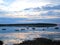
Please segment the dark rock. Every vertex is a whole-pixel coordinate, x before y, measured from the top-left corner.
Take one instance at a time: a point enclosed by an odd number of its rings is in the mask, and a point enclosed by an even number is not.
[[[59,29],[59,27],[55,27],[55,29]]]
[[[23,41],[23,42],[19,44],[14,44],[17,45],[60,45],[60,41],[52,41],[51,39],[43,38],[37,38],[33,40],[31,40]]]
[[[3,29],[1,30],[5,30],[7,29]]]
[[[3,43],[4,42],[0,41],[0,45],[3,45]]]

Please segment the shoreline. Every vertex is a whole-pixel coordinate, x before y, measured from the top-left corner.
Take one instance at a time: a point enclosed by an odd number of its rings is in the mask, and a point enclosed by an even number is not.
[[[36,38],[33,40],[26,40],[21,43],[17,44],[12,44],[15,45],[60,45],[60,40],[54,40],[54,41],[50,39],[46,38]]]
[[[32,27],[52,27],[57,26],[57,24],[49,23],[31,23],[27,24],[0,24],[0,28],[2,26],[21,26]]]

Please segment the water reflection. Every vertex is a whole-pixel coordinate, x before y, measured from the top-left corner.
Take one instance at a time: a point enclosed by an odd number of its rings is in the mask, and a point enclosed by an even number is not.
[[[15,43],[20,43],[25,40],[33,40],[35,38],[42,37],[49,38],[53,40],[59,40],[60,38],[60,34],[59,36],[60,32],[60,27],[57,31],[55,28],[56,27],[48,27],[50,28],[44,27],[28,27],[30,28],[22,27],[0,27],[0,40],[4,41],[5,45],[6,44],[8,43],[8,45],[10,44],[11,45]],[[3,28],[4,30],[2,30]],[[6,29],[7,30],[5,30],[5,29]]]

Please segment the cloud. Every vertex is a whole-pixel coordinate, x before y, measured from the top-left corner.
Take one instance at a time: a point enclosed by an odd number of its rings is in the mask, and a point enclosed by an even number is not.
[[[0,17],[4,17],[8,18],[6,17],[13,18],[22,18],[35,19],[46,19],[55,18],[59,18],[60,16],[60,12],[54,11],[43,11],[39,10],[41,11],[35,10],[35,7],[34,10],[30,10],[26,11],[25,9],[25,11],[21,11],[9,12],[3,12],[5,11],[0,12]],[[32,9],[33,9],[33,8],[32,7]]]
[[[41,7],[43,8],[40,7],[30,8],[23,9],[25,10],[22,11],[26,13],[26,10],[27,12],[26,16],[27,14],[27,16],[35,19],[39,18],[40,19],[45,19],[56,18],[60,18],[60,5],[55,5],[53,6],[49,5],[47,6],[47,5],[43,7],[45,8]],[[32,12],[32,13],[31,14],[31,12]],[[37,13],[36,14],[36,12],[37,12]]]
[[[60,0],[42,0],[42,1],[47,3],[48,2],[49,2],[53,5],[60,4]]]
[[[0,9],[0,15],[3,15],[7,13],[5,11],[1,11]]]
[[[13,2],[15,1],[13,0],[0,0],[0,5],[8,6]]]
[[[60,12],[49,11],[45,13],[40,14],[43,16],[56,16],[60,17]]]
[[[50,5],[47,5],[42,7],[43,9],[44,10],[60,10],[60,5],[50,6],[52,5],[48,6]]]
[[[60,5],[59,5],[60,3],[59,4],[60,0],[0,0],[0,22],[3,22],[4,20],[2,20],[6,18],[6,22],[10,23],[9,22],[13,22],[13,20],[14,20],[14,22],[20,22],[21,21],[20,18],[26,18],[29,19],[28,22],[30,22],[30,20],[32,20],[32,19],[55,19],[55,18],[60,18]],[[32,21],[32,22],[36,22],[36,21]],[[12,17],[13,19],[11,19]],[[17,19],[14,19],[17,18]],[[2,18],[2,19],[1,19]],[[10,19],[9,18],[10,18]],[[19,18],[19,19],[18,19]],[[7,19],[8,19],[8,20]],[[24,20],[24,19],[23,20]],[[24,21],[23,21],[24,22]]]
[[[0,10],[0,17],[6,17],[6,14],[10,13],[9,12],[2,10]]]
[[[48,4],[54,5],[58,4],[60,4],[55,2],[60,2],[59,0],[52,0],[54,1],[50,0],[0,0],[0,9],[2,9],[8,11],[19,11],[26,8],[30,8],[33,7],[31,8],[44,6]]]
[[[1,0],[2,3],[0,3],[0,6],[3,6],[1,7],[0,8],[1,9],[8,11],[19,11],[26,8],[29,8],[34,7],[32,8],[37,7],[43,6],[47,4],[51,4],[49,2],[47,3],[40,0],[8,0],[10,1],[6,0]],[[36,3],[36,1],[37,1],[37,2]],[[41,2],[40,3],[40,1],[41,1]]]

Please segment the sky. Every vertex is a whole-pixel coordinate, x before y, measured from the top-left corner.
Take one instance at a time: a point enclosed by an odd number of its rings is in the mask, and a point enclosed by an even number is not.
[[[23,22],[27,23],[26,22],[30,23],[30,22],[35,23],[39,22],[37,23],[42,22],[48,21],[47,22],[47,23],[51,22],[52,23],[60,23],[59,18],[60,20],[60,0],[0,0],[0,23],[25,23]],[[37,22],[37,20],[38,20],[38,21]]]

